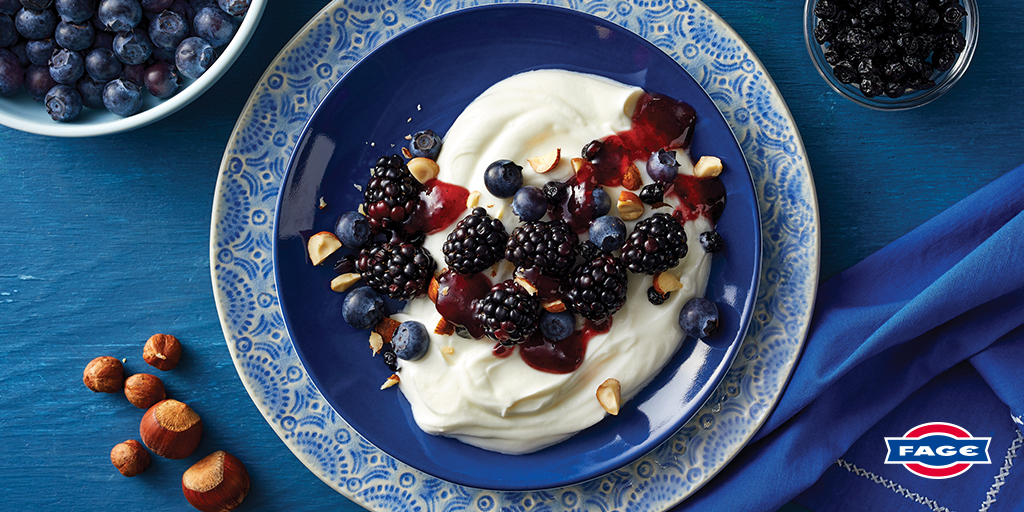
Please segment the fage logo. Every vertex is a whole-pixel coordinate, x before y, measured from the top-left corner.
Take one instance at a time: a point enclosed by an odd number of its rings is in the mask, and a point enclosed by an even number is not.
[[[991,438],[976,438],[963,428],[950,423],[932,422],[919,425],[911,429],[902,437],[885,437],[888,450],[884,464],[901,464],[914,474],[931,479],[943,479],[957,476],[965,472],[974,464],[990,464],[988,449]]]

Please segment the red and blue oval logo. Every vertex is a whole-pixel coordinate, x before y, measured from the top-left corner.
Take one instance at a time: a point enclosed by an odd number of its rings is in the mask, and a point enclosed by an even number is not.
[[[932,422],[916,426],[901,437],[885,437],[888,450],[884,464],[901,464],[911,472],[919,476],[932,479],[943,479],[957,476],[965,472],[974,464],[991,464],[987,449],[992,438],[975,438],[966,429],[950,423]]]

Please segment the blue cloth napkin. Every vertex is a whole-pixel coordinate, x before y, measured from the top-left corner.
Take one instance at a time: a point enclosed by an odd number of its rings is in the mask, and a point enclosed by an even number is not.
[[[1021,442],[1019,424],[1024,413],[1024,165],[1007,174],[846,271],[821,284],[804,352],[780,401],[752,442],[715,478],[675,510],[774,511],[792,499],[817,511],[975,510],[1024,511],[1024,467],[1010,472]],[[915,426],[928,422],[955,423],[977,437],[991,437],[989,465],[977,464],[962,475],[942,480],[919,477],[900,465],[884,464],[887,449],[883,437],[899,437]]]

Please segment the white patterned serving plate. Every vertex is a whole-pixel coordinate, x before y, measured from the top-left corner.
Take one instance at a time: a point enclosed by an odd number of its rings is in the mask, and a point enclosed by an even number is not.
[[[334,1],[314,17],[286,46],[265,73],[247,102],[226,148],[216,189],[211,232],[211,267],[216,303],[230,353],[245,387],[265,418],[298,458],[323,481],[362,506],[377,510],[665,510],[686,498],[724,467],[755,433],[777,401],[797,361],[806,334],[818,278],[819,232],[817,205],[806,155],[793,119],[766,71],[743,41],[715,13],[697,1],[680,0],[670,3],[555,0],[543,3],[574,8],[615,22],[650,40],[679,62],[712,97],[737,136],[747,161],[759,200],[763,243],[762,270],[756,308],[738,357],[708,403],[673,437],[638,461],[583,484],[536,492],[502,492],[463,487],[427,475],[388,456],[364,440],[334,412],[306,374],[288,336],[275,289],[272,257],[273,223],[277,197],[291,153],[306,121],[334,83],[363,55],[403,29],[435,15],[492,1],[451,2],[378,0],[359,3]]]

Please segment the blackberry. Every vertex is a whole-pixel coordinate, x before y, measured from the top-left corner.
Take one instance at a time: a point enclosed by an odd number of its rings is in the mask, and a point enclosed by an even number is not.
[[[650,286],[647,291],[647,297],[649,301],[654,305],[660,305],[664,303],[670,296],[670,292],[660,293],[656,290],[654,286]]]
[[[651,217],[637,223],[627,239],[621,251],[621,259],[631,272],[653,275],[676,266],[680,258],[687,254],[686,236],[681,223],[674,217],[666,213],[656,213]]]
[[[448,236],[442,248],[447,265],[459,274],[472,274],[485,270],[503,257],[508,238],[507,232],[502,222],[487,215],[485,208],[478,207],[473,210],[471,214],[460,221]]]
[[[599,252],[594,258],[576,268],[569,279],[569,290],[566,296],[568,306],[575,312],[588,319],[598,321],[608,318],[620,309],[626,300],[628,277],[626,265],[618,258],[607,252]]]
[[[362,249],[356,261],[356,268],[365,282],[373,289],[394,299],[409,299],[426,290],[437,264],[427,251],[421,247],[401,242],[390,242],[385,244]]]
[[[390,231],[397,231],[401,224],[410,216],[419,200],[419,194],[422,186],[412,175],[400,155],[380,156],[371,172],[371,177],[364,190],[364,210],[373,232]]]
[[[388,368],[393,372],[398,371],[398,358],[396,353],[390,347],[381,351],[383,361]]]
[[[578,255],[584,260],[588,261],[592,259],[597,255],[600,250],[594,242],[588,240],[578,245],[577,250]]]
[[[575,262],[576,250],[580,239],[567,223],[560,219],[548,222],[535,221],[521,224],[511,234],[506,245],[505,258],[520,268],[537,268],[543,273],[554,277],[565,276],[570,270]]]
[[[486,335],[498,341],[502,346],[512,346],[525,341],[536,330],[541,312],[540,302],[536,296],[529,293],[513,280],[507,280],[493,286],[490,291],[477,305],[476,315],[484,329]]]
[[[713,230],[702,232],[699,237],[699,242],[706,253],[716,253],[721,251],[724,245],[724,241],[720,234],[716,231]]]
[[[665,185],[662,183],[653,183],[647,185],[642,188],[639,197],[642,202],[649,205],[656,205],[664,202]]]
[[[556,205],[562,203],[567,198],[568,184],[558,181],[550,181],[545,184],[542,190],[547,201],[551,205]]]

